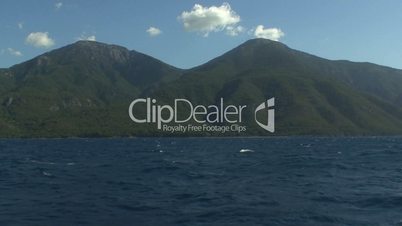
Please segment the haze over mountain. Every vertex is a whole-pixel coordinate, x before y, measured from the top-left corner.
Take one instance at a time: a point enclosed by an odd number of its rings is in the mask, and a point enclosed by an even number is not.
[[[46,53],[31,60],[0,71],[0,136],[5,137],[125,136],[171,135],[157,132],[153,126],[133,123],[128,116],[128,107],[131,101],[138,97],[154,97],[161,103],[170,103],[176,98],[187,98],[195,104],[217,104],[222,97],[229,104],[255,106],[272,97],[276,97],[276,132],[272,134],[260,128],[255,124],[252,112],[246,114],[247,135],[367,135],[402,134],[402,70],[366,63],[357,63],[346,61],[331,61],[292,49],[281,43],[263,39],[255,39],[246,42],[225,54],[197,67],[187,70],[178,69],[146,55],[122,47],[95,42],[83,41]],[[207,135],[203,133],[186,135]]]

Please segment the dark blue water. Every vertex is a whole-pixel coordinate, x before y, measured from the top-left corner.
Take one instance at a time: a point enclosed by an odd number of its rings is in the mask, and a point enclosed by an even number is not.
[[[392,137],[377,138],[236,138],[214,139],[200,138],[180,139],[176,138],[112,139],[0,140],[0,225],[94,225],[98,226],[107,225],[162,225],[248,225],[402,225],[402,138]],[[250,149],[255,151],[241,153],[240,149]]]

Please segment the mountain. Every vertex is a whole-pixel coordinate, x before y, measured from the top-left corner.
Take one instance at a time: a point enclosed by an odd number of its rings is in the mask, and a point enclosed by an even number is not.
[[[118,46],[86,41],[80,41],[76,43],[44,54],[26,62],[1,71],[0,79],[1,83],[0,90],[0,114],[4,125],[0,130],[0,136],[108,136],[128,134],[133,129],[127,126],[127,104],[146,89],[157,85],[161,82],[167,82],[178,78],[183,71],[144,54]]]
[[[277,97],[277,134],[285,135],[294,134],[331,134],[336,135],[401,134],[402,119],[400,99],[402,95],[402,71],[390,68],[367,63],[355,63],[344,61],[332,61],[321,58],[292,49],[281,43],[263,39],[255,39],[245,43],[223,55],[187,72],[176,82],[162,88],[155,96],[175,90],[175,96],[186,96],[192,99],[208,102],[216,102],[218,98],[223,97],[232,103],[259,103],[271,97]],[[264,131],[253,128],[257,135],[264,135]],[[253,118],[247,118],[250,125]]]
[[[282,43],[263,39],[254,39],[246,42],[234,49],[200,66],[187,70],[178,69],[146,55],[122,47],[95,42],[83,41],[46,53],[31,60],[0,71],[0,136],[5,137],[125,136],[138,135],[148,136],[169,134],[158,132],[153,126],[133,123],[128,116],[128,106],[133,99],[140,97],[153,97],[160,103],[171,103],[174,98],[185,98],[196,104],[219,104],[220,99],[224,97],[225,103],[238,105],[247,104],[252,108],[247,108],[244,120],[247,127],[246,135],[379,135],[402,134],[402,71],[391,68],[368,63],[357,63],[346,61],[332,61],[292,49]],[[254,121],[252,109],[262,102],[272,97],[276,97],[276,132],[271,134],[258,127]],[[185,135],[207,135],[207,133]]]

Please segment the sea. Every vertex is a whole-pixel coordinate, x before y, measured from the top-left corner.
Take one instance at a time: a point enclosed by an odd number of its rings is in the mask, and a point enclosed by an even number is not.
[[[402,137],[270,137],[266,138],[124,138],[92,139],[0,139],[0,226],[68,226],[83,225],[106,226],[199,226],[213,225],[222,226],[293,225],[297,226],[310,225],[348,225],[352,226],[389,225],[402,225]]]

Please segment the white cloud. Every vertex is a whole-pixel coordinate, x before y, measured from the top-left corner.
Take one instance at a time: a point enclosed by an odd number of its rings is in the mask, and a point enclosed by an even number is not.
[[[96,36],[94,35],[90,35],[92,36],[88,36],[86,39],[86,40],[91,41],[96,41]]]
[[[23,29],[23,22],[19,22],[17,25],[19,29]]]
[[[159,29],[154,27],[150,27],[145,31],[152,37],[154,37],[159,35],[163,32]]]
[[[8,53],[14,56],[22,56],[23,55],[20,51],[16,50],[15,50],[12,48],[7,48]]]
[[[280,29],[276,28],[264,28],[264,26],[262,25],[258,25],[255,30],[254,32],[254,36],[258,38],[262,38],[269,39],[275,41],[279,41],[279,39],[285,35]]]
[[[54,6],[56,10],[59,10],[63,5],[63,3],[61,2],[57,2],[57,4],[56,2]]]
[[[52,47],[55,43],[53,39],[49,37],[48,32],[33,32],[28,35],[26,39],[26,43],[38,48],[47,48]]]
[[[240,26],[235,26],[237,27],[232,26],[228,26],[227,28],[226,26],[226,34],[228,34],[230,36],[236,36],[243,32],[244,32],[245,28],[244,30],[244,27]]]
[[[96,41],[96,37],[95,35],[87,36],[84,34],[81,35],[81,36],[77,38],[77,40],[81,40],[92,41]]]
[[[206,38],[210,32],[216,32],[221,31],[230,27],[234,28],[236,24],[240,22],[240,16],[234,11],[233,11],[228,3],[224,3],[218,7],[217,6],[205,7],[199,4],[194,5],[191,11],[185,11],[177,18],[184,23],[183,24],[186,31],[193,32],[197,32],[202,33]]]

